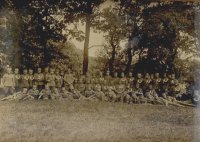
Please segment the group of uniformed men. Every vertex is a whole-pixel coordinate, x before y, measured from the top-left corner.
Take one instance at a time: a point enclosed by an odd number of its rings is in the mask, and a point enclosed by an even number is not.
[[[57,69],[51,68],[45,68],[43,72],[41,68],[37,68],[35,72],[31,69],[24,69],[22,74],[19,73],[18,67],[13,70],[10,66],[6,71],[2,78],[2,84],[4,91],[7,96],[1,100],[10,100],[14,99],[21,100],[44,99],[42,100],[51,99],[84,99],[104,101],[114,102],[135,103],[143,103],[164,104],[166,105],[181,99],[183,94],[185,94],[174,74],[165,74],[161,76],[159,73],[151,74],[147,73],[143,75],[140,73],[138,73],[135,78],[130,72],[127,78],[123,72],[119,76],[116,72],[112,78],[108,70],[104,76],[102,72],[99,72],[98,76],[92,76],[88,74],[84,75],[74,75],[70,69],[66,72]]]

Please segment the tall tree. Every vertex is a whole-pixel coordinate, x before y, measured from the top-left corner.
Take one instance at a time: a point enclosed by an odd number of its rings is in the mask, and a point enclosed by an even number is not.
[[[69,14],[69,10],[72,16],[73,14],[73,18],[78,21],[82,21],[82,23],[85,23],[85,38],[84,45],[83,62],[83,74],[86,74],[88,70],[88,64],[89,60],[88,55],[89,46],[90,32],[92,26],[93,28],[94,24],[93,24],[97,17],[95,13],[97,11],[98,11],[99,6],[105,1],[103,0],[97,0],[93,1],[89,0],[81,0],[83,1],[75,0],[68,0],[70,1],[65,1],[63,6],[65,10],[66,14],[65,18],[68,18]]]

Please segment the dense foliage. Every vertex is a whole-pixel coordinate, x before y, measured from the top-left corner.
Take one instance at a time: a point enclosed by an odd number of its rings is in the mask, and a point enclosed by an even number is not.
[[[195,13],[199,3],[192,2],[166,2],[158,0],[156,1],[134,0],[117,0],[109,1],[109,6],[105,6],[108,1],[100,0],[93,1],[87,0],[80,1],[78,0],[28,0],[24,1],[12,0],[2,0],[0,4],[1,12],[0,17],[6,17],[7,21],[6,25],[8,25],[6,29],[2,28],[0,37],[3,44],[0,45],[2,53],[6,54],[13,53],[8,57],[13,57],[9,61],[14,61],[15,65],[22,68],[34,68],[39,67],[54,66],[56,61],[61,66],[69,67],[75,70],[80,70],[80,66],[83,66],[82,73],[85,74],[89,68],[88,64],[90,59],[88,54],[89,50],[90,35],[91,29],[97,32],[103,33],[105,40],[103,47],[98,56],[95,60],[96,64],[91,67],[104,71],[110,70],[111,74],[124,71],[127,75],[130,71],[135,73],[140,72],[144,73],[148,72],[152,73],[157,72],[173,72],[177,74],[187,73],[190,67],[184,66],[184,62],[189,62],[190,57],[194,57],[199,55],[198,50],[197,33],[195,33]],[[83,54],[76,61],[76,57],[80,55],[80,51],[76,50],[74,45],[70,43],[71,48],[66,48],[63,51],[63,47],[69,47],[69,40],[73,38],[79,41],[84,41]],[[82,31],[76,27],[80,23],[85,26],[85,31]],[[181,55],[186,55],[183,59]],[[74,63],[79,66],[73,66]]]

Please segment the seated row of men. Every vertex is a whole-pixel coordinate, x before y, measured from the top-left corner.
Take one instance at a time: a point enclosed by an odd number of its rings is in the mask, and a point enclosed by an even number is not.
[[[19,91],[13,94],[3,98],[1,101],[8,100],[50,100],[48,99],[55,100],[64,100],[62,99],[71,100],[91,100],[100,101],[113,102],[134,103],[144,103],[161,104],[166,105],[170,104],[174,104],[176,103],[176,99],[172,97],[167,96],[163,94],[163,97],[159,97],[156,92],[152,87],[150,84],[150,90],[144,94],[143,93],[139,86],[135,87],[138,88],[134,90],[128,87],[127,90],[124,90],[119,87],[119,91],[109,86],[105,88],[104,92],[99,84],[98,84],[93,87],[89,86],[88,85],[84,92],[81,92],[73,87],[74,86],[70,86],[68,91],[65,87],[62,87],[59,91],[59,89],[55,87],[51,87],[51,88],[47,85],[40,91],[38,90],[37,85],[33,85],[32,89],[23,88],[22,91]]]

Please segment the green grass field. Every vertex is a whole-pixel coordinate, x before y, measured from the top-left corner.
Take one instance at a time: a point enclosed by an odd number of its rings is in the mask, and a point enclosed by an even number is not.
[[[189,141],[187,142],[194,141],[194,120],[196,108],[190,108],[170,107],[154,105],[132,105],[117,103],[115,104],[102,102],[80,101],[34,101],[16,102],[12,102],[0,102],[0,141],[3,142],[73,142],[147,142],[151,141],[154,142],[174,142],[178,141],[182,142]]]

